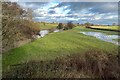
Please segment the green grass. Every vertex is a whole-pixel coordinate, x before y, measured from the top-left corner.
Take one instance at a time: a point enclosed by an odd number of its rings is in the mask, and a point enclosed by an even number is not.
[[[119,26],[91,26],[94,28],[99,28],[106,29],[119,30]]]
[[[99,32],[104,33],[110,35],[118,35],[118,32],[110,31],[98,30],[97,30],[86,28],[83,26],[78,26],[78,27],[74,29],[78,30],[77,29],[81,31],[85,31],[89,32],[93,31],[94,32]]]
[[[117,54],[118,50],[117,46],[111,43],[105,42],[90,36],[88,36],[78,33],[81,31],[93,31],[95,30],[91,30],[84,28],[78,27],[74,28],[74,29],[61,32],[55,33],[51,33],[43,38],[41,38],[35,41],[28,44],[22,46],[18,48],[13,49],[6,53],[3,53],[3,66],[4,70],[10,66],[11,65],[27,62],[35,60],[34,61],[44,60],[44,61],[48,60],[52,60],[56,58],[57,57],[65,57],[66,55],[78,53],[81,54],[88,50],[93,49],[97,49],[103,52],[108,53]]]
[[[41,30],[42,29],[49,29],[56,28],[58,24],[56,24],[54,23],[55,24],[47,23],[43,24],[45,23],[38,23],[38,24]]]
[[[24,78],[22,77],[27,78],[45,78],[92,78],[111,77],[118,77],[119,75],[119,67],[117,57],[117,55],[109,54],[102,53],[102,51],[92,49],[91,51],[91,49],[89,50],[83,54],[78,54],[80,53],[74,54],[69,54],[71,55],[64,57],[66,58],[61,57],[54,59],[56,60],[42,61],[31,61],[21,64],[14,66],[12,66],[9,72],[3,73],[3,77],[6,77],[17,78],[15,77]],[[102,70],[102,74],[101,72]],[[104,73],[106,74],[103,74]]]

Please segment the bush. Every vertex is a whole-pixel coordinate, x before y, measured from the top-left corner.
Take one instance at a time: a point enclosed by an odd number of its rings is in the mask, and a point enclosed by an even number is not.
[[[63,31],[64,30],[66,30],[74,28],[75,26],[72,22],[68,22],[64,27]]]
[[[71,29],[76,26],[71,22],[68,22],[67,24],[67,28],[70,29]]]
[[[67,56],[63,58],[64,57],[58,57],[54,60],[46,61],[33,61],[21,64],[10,66],[8,71],[4,72],[3,73],[3,77],[6,78],[14,78],[18,77],[23,78],[107,78],[116,78],[120,77],[120,70],[118,62],[118,58],[117,55],[109,53],[104,53],[98,50],[90,49],[91,50],[84,52],[86,53],[82,53],[72,54]]]
[[[57,27],[57,29],[63,29],[63,27],[64,27],[62,23],[59,23]]]
[[[92,24],[88,22],[84,24],[86,28],[90,28],[91,25]]]

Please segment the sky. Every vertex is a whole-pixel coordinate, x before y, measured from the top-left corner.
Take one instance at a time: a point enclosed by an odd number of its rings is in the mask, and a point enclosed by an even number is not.
[[[33,11],[33,20],[39,22],[44,22],[42,21],[49,22],[61,22],[65,23],[69,21],[73,21],[75,23],[81,23],[90,22],[96,24],[109,24],[116,23],[117,25],[118,21],[118,3],[116,2],[112,2],[113,1],[111,0],[111,2],[64,2],[59,1],[55,2],[57,1],[41,2],[18,2],[19,5],[24,9],[31,8]],[[92,1],[94,0],[90,0],[88,1]]]

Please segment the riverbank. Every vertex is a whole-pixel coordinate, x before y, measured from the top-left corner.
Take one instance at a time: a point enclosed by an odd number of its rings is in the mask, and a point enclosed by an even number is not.
[[[34,60],[36,61],[43,60],[47,60],[54,59],[59,56],[60,57],[71,54],[77,53],[81,53],[86,51],[90,49],[89,48],[99,49],[101,51],[109,53],[117,54],[118,50],[118,46],[111,43],[105,42],[100,40],[93,37],[87,36],[79,33],[77,32],[83,31],[82,28],[77,27],[71,30],[64,31],[56,33],[52,33],[48,35],[43,38],[38,39],[33,42],[22,46],[18,48],[13,49],[8,52],[3,54],[3,68],[7,69],[6,68],[11,65],[17,64]],[[85,29],[83,30],[87,30],[89,29]]]

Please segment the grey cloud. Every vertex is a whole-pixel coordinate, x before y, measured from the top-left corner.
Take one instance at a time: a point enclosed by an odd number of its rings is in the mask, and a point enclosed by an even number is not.
[[[107,16],[111,16],[118,15],[117,12],[118,14],[118,3],[116,2],[62,2],[57,5],[53,7],[50,7],[48,10],[47,16],[44,17],[47,17],[43,19],[41,18],[35,20],[38,21],[55,21],[51,18],[54,18],[48,15],[52,14],[56,14],[56,11],[55,13],[54,8],[60,8],[65,6],[69,6],[63,10],[69,10],[70,8],[70,12],[68,13],[64,16],[54,16],[55,20],[60,22],[64,22],[67,21],[66,18],[68,19],[71,18],[81,18],[77,20],[74,22],[85,23],[83,22],[88,22],[103,24],[112,24],[114,21],[116,24],[118,19],[117,18],[105,19],[103,19]],[[33,9],[42,8],[44,4],[45,5],[50,4],[45,2],[45,3],[38,2],[34,3],[33,2],[31,3],[26,3],[26,5],[34,5]],[[90,19],[94,19],[94,18],[96,15],[102,18],[98,20],[92,20]],[[38,17],[42,17],[42,15],[38,14],[33,14],[33,15]],[[94,15],[89,15],[90,13]],[[87,15],[82,15],[82,14],[86,14]],[[64,14],[64,11],[63,12]],[[78,14],[80,15],[77,15]]]
[[[51,10],[47,13],[51,14],[55,14],[56,12],[53,10]]]
[[[70,8],[72,12],[69,12],[69,14],[72,13],[79,12],[84,9],[87,9],[91,12],[96,13],[101,13],[114,12],[115,10],[115,13],[118,9],[118,3],[116,2],[63,2],[58,5],[54,7],[51,7],[52,9],[58,7],[68,6],[68,8]],[[90,7],[92,9],[89,10]]]

